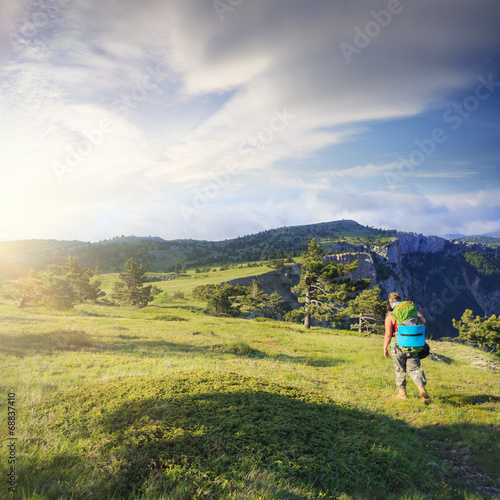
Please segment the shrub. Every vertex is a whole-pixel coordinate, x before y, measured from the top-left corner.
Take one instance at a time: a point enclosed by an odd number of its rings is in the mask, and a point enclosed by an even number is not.
[[[489,318],[485,316],[484,317],[476,316],[474,319],[472,310],[467,309],[464,313],[459,321],[453,318],[453,326],[458,329],[460,338],[476,342],[482,347],[483,346],[495,349],[500,353],[500,316],[497,318],[494,314]]]

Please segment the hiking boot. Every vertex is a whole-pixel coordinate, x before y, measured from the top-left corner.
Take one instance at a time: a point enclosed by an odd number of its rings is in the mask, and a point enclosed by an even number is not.
[[[400,399],[405,400],[407,399],[406,389],[400,388],[398,388],[398,393],[393,395],[392,397],[396,399]]]
[[[427,405],[431,403],[431,400],[424,386],[422,385],[417,385],[418,389],[424,403],[425,404]]]

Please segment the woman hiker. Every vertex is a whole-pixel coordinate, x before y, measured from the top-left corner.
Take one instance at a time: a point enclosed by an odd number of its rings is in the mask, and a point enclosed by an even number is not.
[[[420,365],[419,352],[421,348],[402,348],[395,343],[392,343],[391,354],[394,366],[398,393],[392,396],[397,399],[407,399],[406,388],[406,370],[415,384],[416,384],[423,401],[426,405],[430,404],[431,400],[425,388],[426,382],[425,374]],[[384,352],[385,359],[389,357],[388,349],[396,329],[396,321],[393,311],[396,306],[402,302],[399,292],[393,292],[389,294],[389,301],[388,312],[386,316],[385,323]],[[425,318],[415,309],[418,315],[413,318],[408,320],[410,322],[424,324],[426,323]]]

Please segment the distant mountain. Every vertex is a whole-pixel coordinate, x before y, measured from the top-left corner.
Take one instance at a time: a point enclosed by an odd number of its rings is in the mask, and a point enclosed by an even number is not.
[[[479,244],[490,247],[500,247],[500,238],[498,238],[487,236],[471,236],[467,237],[461,238],[453,240],[470,244]]]
[[[79,260],[81,264],[92,269],[99,267],[100,272],[116,272],[123,271],[126,261],[132,256],[138,262],[146,264],[148,271],[157,272],[163,271],[168,272],[172,271],[177,267],[197,267],[282,258],[298,256],[305,251],[310,240],[315,237],[329,252],[354,250],[363,246],[382,245],[392,242],[396,232],[362,226],[351,219],[315,224],[278,228],[223,241],[203,241],[187,239],[167,241],[157,236],[142,237],[132,236],[122,236],[96,243],[80,242],[58,242],[54,240],[38,240],[7,242],[0,242],[0,256],[5,255],[0,261],[0,276],[11,278],[25,276],[30,268],[41,270],[51,263],[62,265],[69,256]]]
[[[104,244],[117,243],[130,243],[139,241],[143,240],[147,240],[161,242],[165,242],[167,241],[157,236],[140,237],[132,235],[130,236],[125,236],[121,235],[123,236],[113,238],[108,240],[104,240],[98,243]]]
[[[460,240],[465,242],[474,243],[478,243],[486,245],[500,245],[500,232],[493,232],[480,235],[469,235],[469,236],[461,234],[448,234],[443,236],[443,238],[451,240]]]
[[[28,240],[12,242],[0,242],[0,278],[15,278],[26,276],[30,268],[37,270],[45,269],[48,264],[63,264],[70,255],[86,267],[97,268],[102,273],[123,271],[126,261],[132,256],[137,262],[146,264],[148,272],[169,272],[182,267],[200,267],[295,257],[305,252],[312,237],[326,250],[330,258],[341,262],[358,261],[357,278],[371,278],[371,286],[379,285],[385,297],[390,291],[400,291],[405,299],[414,301],[429,321],[429,332],[434,338],[457,335],[452,326],[452,319],[461,317],[466,308],[479,315],[499,314],[500,310],[500,247],[498,239],[490,236],[470,237],[455,240],[363,226],[351,219],[300,226],[284,227],[222,241],[175,240],[167,241],[159,237],[123,236],[96,243],[47,240]]]
[[[481,236],[487,237],[490,237],[500,239],[500,232],[493,232],[491,233],[487,233]]]
[[[466,237],[466,235],[457,233],[458,234],[447,234],[441,236],[444,237],[442,238],[451,240],[458,239]]]

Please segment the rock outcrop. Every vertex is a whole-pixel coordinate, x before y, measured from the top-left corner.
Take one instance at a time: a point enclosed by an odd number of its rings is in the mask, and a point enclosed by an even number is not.
[[[436,338],[459,335],[452,325],[452,319],[459,319],[467,308],[479,315],[500,314],[500,278],[482,276],[464,257],[464,253],[472,251],[490,254],[500,253],[500,249],[495,250],[479,244],[467,245],[461,242],[455,243],[439,237],[418,235],[404,233],[396,235],[396,240],[386,246],[360,247],[354,251],[334,253],[324,258],[346,265],[357,259],[358,267],[350,276],[354,279],[370,279],[370,289],[377,285],[381,288],[384,299],[391,291],[399,291],[404,299],[412,300],[428,321],[427,334],[432,338]],[[276,291],[295,308],[301,306],[290,289],[300,281],[300,265],[296,264],[285,275],[274,271],[261,275],[234,280],[230,283],[250,286],[256,277],[261,284],[264,292],[269,294]]]
[[[342,253],[330,255],[324,258],[325,261],[332,261],[344,265],[349,264],[354,261],[357,261],[357,266],[356,270],[347,276],[353,279],[370,279],[371,281],[369,288],[373,288],[377,284],[376,279],[376,271],[372,255],[368,252],[352,252],[350,253]]]
[[[475,314],[488,315],[500,313],[500,281],[484,277],[468,263],[464,256],[464,251],[472,251],[488,253],[496,253],[497,251],[479,244],[466,246],[463,242],[455,243],[439,237],[407,234],[399,234],[394,242],[385,247],[372,247],[370,250],[377,273],[377,282],[385,295],[392,291],[400,291],[403,298],[414,301],[429,322],[429,333],[435,337],[454,336],[458,333],[452,326],[452,318],[459,319],[466,309],[472,309]]]
[[[257,279],[261,284],[263,292],[267,294],[278,292],[283,298],[287,302],[295,309],[300,306],[296,296],[291,292],[291,288],[299,283],[300,277],[300,266],[294,265],[290,271],[283,273],[273,271],[256,276],[251,276],[235,279],[227,282],[233,285],[252,286],[254,279]]]

